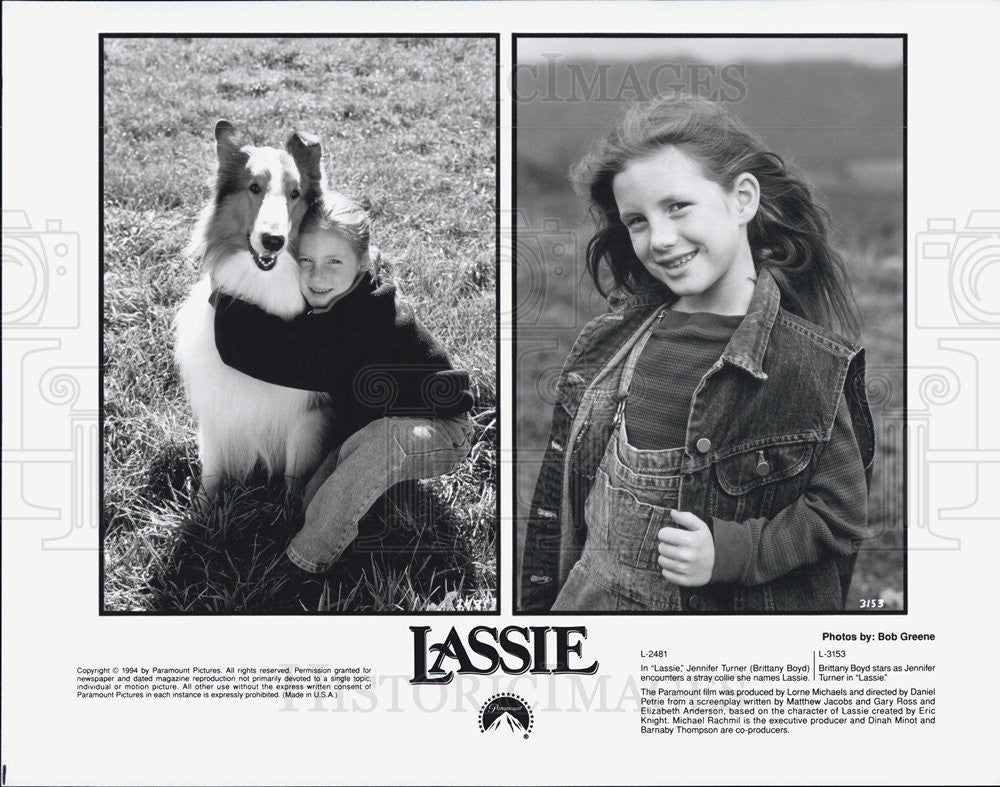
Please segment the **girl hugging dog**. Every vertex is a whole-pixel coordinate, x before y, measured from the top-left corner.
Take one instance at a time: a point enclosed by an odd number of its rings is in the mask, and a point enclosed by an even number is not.
[[[327,396],[333,412],[332,449],[304,489],[305,524],[287,548],[286,555],[301,570],[315,574],[329,568],[358,534],[358,521],[382,493],[400,481],[432,477],[449,471],[465,458],[471,446],[471,424],[468,413],[473,404],[468,372],[454,369],[445,349],[417,318],[411,307],[398,299],[395,286],[377,275],[377,252],[369,246],[370,222],[366,212],[349,197],[329,191],[311,206],[300,227],[297,254],[300,290],[309,306],[306,312],[288,321],[219,291],[212,294],[216,348],[225,364],[255,378],[281,386],[319,392]]]

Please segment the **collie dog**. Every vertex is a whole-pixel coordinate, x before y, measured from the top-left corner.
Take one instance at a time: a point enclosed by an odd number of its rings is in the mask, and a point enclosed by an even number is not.
[[[214,333],[214,308],[208,300],[214,288],[251,303],[287,321],[304,311],[306,304],[299,287],[298,265],[288,249],[296,241],[299,224],[310,204],[321,196],[323,181],[319,140],[309,135],[292,133],[285,150],[256,146],[225,120],[214,128],[219,162],[214,194],[197,224],[188,253],[200,263],[203,275],[182,306],[176,318],[175,357],[198,428],[198,447],[202,470],[201,498],[212,498],[222,478],[244,479],[259,461],[273,474],[284,472],[287,490],[297,490],[303,478],[319,464],[330,419],[324,395],[265,383],[224,364],[217,352]]]

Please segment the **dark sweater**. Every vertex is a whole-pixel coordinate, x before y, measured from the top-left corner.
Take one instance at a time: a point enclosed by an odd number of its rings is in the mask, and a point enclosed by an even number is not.
[[[224,363],[257,379],[288,387],[329,393],[335,417],[335,439],[341,441],[368,423],[386,416],[443,417],[467,412],[473,404],[468,372],[454,369],[445,349],[417,319],[410,305],[397,303],[395,285],[379,282],[366,272],[357,285],[328,310],[320,313],[309,311],[287,322],[250,304],[219,292],[214,293],[216,346]]]

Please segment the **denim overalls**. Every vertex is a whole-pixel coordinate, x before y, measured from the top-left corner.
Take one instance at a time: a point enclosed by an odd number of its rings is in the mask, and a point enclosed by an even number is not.
[[[655,326],[666,312],[665,307],[632,349],[625,362],[617,393],[618,404],[611,436],[596,472],[594,483],[586,500],[584,511],[588,532],[584,548],[552,608],[557,611],[681,610],[680,590],[662,575],[657,562],[658,530],[673,524],[668,511],[677,506],[684,447],[650,450],[638,449],[629,444],[624,414],[630,386],[639,357]]]
[[[781,308],[779,290],[770,270],[762,267],[748,311],[715,365],[705,374],[692,399],[675,507],[700,517],[731,549],[717,552],[712,581],[701,587],[680,589],[682,612],[824,611],[842,609],[859,543],[871,535],[867,525],[867,492],[875,450],[875,431],[865,392],[863,349]],[[624,307],[597,318],[583,329],[562,370],[551,430],[527,520],[522,568],[521,611],[548,611],[563,589],[581,593],[580,579],[607,578],[595,573],[586,508],[599,468],[618,425],[614,424],[621,371],[627,358],[669,297],[653,292],[638,295]],[[844,465],[822,467],[838,419],[850,432],[838,442]],[[617,581],[615,606],[625,609],[642,593]],[[760,473],[762,451],[770,472]],[[642,575],[639,569],[612,578]],[[805,494],[813,486],[822,494]],[[568,593],[561,608],[571,603]]]

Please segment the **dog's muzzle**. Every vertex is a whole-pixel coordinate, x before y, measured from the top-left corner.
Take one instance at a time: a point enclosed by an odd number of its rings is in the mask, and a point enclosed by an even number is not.
[[[264,271],[269,271],[275,267],[277,257],[277,253],[270,255],[262,255],[258,254],[250,240],[250,235],[248,232],[247,237],[247,245],[257,267]],[[280,251],[281,246],[283,246],[283,239],[282,242],[275,251]]]

